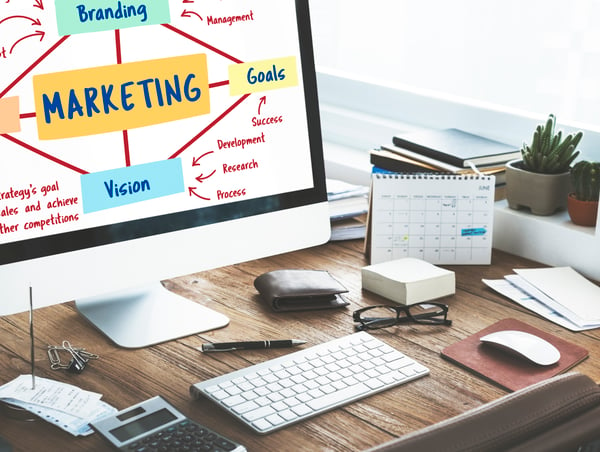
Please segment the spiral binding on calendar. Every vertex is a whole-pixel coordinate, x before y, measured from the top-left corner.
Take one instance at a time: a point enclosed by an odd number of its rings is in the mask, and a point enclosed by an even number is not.
[[[475,180],[490,181],[493,176],[481,174],[466,174],[444,173],[377,173],[373,174],[376,178],[388,179],[419,180]]]

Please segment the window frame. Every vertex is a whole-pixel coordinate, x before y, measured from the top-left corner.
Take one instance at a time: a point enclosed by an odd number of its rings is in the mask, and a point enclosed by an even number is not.
[[[330,169],[334,174],[328,176],[341,178],[343,171],[362,173],[362,165],[366,173],[370,172],[368,161],[368,151],[374,147],[390,142],[394,134],[421,129],[459,128],[468,132],[511,144],[519,148],[525,142],[530,142],[535,126],[545,121],[545,117],[522,111],[439,93],[402,86],[386,85],[317,67],[317,80],[323,139],[325,143],[325,157]],[[581,124],[564,124],[558,119],[557,127],[567,133],[584,130],[584,137],[580,145],[581,153],[578,159],[600,160],[600,130]],[[361,183],[366,180],[361,173]]]

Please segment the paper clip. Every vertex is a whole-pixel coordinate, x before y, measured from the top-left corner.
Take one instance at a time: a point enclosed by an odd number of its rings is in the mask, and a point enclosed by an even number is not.
[[[47,350],[50,363],[51,370],[58,370],[63,369],[78,373],[83,371],[88,361],[92,359],[97,359],[100,357],[96,354],[91,353],[82,348],[77,348],[72,346],[69,341],[65,340],[61,346],[55,346],[49,345]],[[60,352],[67,352],[72,356],[68,363],[61,361]]]
[[[85,368],[87,361],[81,356],[79,352],[74,349],[71,345],[69,341],[65,340],[62,344],[63,348],[71,354],[72,358],[67,369],[68,370],[77,373],[81,373]]]

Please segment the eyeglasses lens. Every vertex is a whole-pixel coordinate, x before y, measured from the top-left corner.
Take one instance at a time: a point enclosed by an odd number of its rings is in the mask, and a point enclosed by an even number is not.
[[[446,311],[440,307],[436,305],[430,304],[418,304],[409,306],[410,313],[414,320],[419,323],[441,323],[445,321],[446,317]]]
[[[385,328],[397,324],[400,320],[399,320],[397,311],[391,307],[380,306],[374,307],[361,313],[361,322],[369,328]],[[400,317],[406,317],[406,312],[400,312]]]
[[[360,316],[360,321],[365,328],[375,329],[389,327],[400,323],[411,322],[430,324],[440,324],[446,322],[446,311],[439,306],[428,304],[417,304],[406,307],[410,313],[409,315],[406,309],[399,309],[389,306],[377,306],[362,312]]]

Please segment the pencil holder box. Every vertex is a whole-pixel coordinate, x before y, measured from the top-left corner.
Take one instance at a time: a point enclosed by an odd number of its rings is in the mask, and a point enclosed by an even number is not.
[[[323,270],[287,269],[269,271],[257,277],[254,281],[254,286],[260,294],[262,299],[270,305],[274,311],[299,311],[338,308],[346,306],[350,303],[344,299],[341,294],[349,291],[328,272]]]

